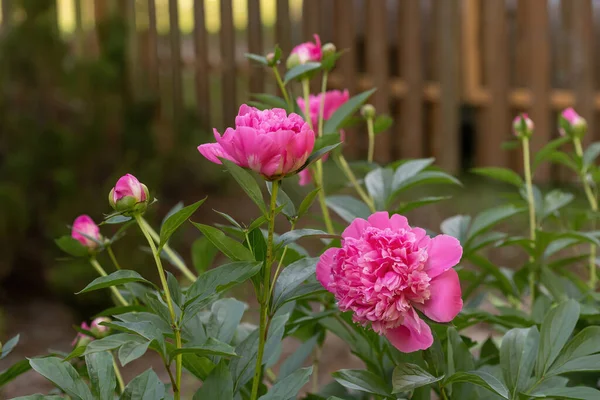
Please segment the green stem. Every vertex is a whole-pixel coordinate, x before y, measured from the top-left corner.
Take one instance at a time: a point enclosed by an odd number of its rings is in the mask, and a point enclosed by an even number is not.
[[[448,400],[448,399],[447,395],[443,386],[441,386],[440,389],[441,395],[443,400]]]
[[[361,198],[368,206],[372,213],[376,211],[373,200],[363,189],[359,183],[356,177],[350,167],[344,156],[340,153],[337,157],[338,164],[357,192]]]
[[[281,91],[288,106],[288,112],[292,112],[294,110],[293,103],[292,103],[286,88],[281,78],[278,68],[274,65],[272,68],[278,85],[280,90]]]
[[[587,174],[586,167],[582,165],[582,169],[580,172],[580,176],[589,205],[594,214],[592,221],[594,229],[595,226],[595,220],[598,209],[598,202],[587,179]],[[596,247],[594,244],[590,244],[589,269],[589,286],[592,291],[596,290],[597,280],[596,257]],[[583,158],[583,151],[580,138],[575,136],[573,140],[576,153],[581,161]]]
[[[275,284],[280,273],[281,268],[287,252],[288,246],[286,245],[283,250],[282,254],[271,283],[270,292],[269,296],[272,296],[274,289]],[[290,232],[291,231],[295,230],[296,221],[295,219],[291,224]]]
[[[318,122],[318,137],[322,137],[324,132],[323,133],[324,113],[325,97],[327,86],[328,75],[328,71],[324,69],[323,73],[321,91],[320,105],[319,109]]]
[[[373,118],[368,116],[367,120],[368,136],[369,140],[368,153],[368,162],[372,164],[374,156],[375,138],[373,120]]]
[[[123,392],[125,388],[124,382],[117,363],[114,357],[113,358],[113,366],[115,374],[119,387],[119,393],[123,393]]]
[[[168,243],[163,246],[162,250],[166,253],[175,265],[185,276],[191,283],[195,282],[197,278],[189,269],[183,262],[179,257],[170,247]],[[160,237],[157,233],[146,220],[140,217],[139,221],[141,221],[140,224],[143,224],[145,229],[149,234],[156,244],[160,244]]]
[[[315,186],[320,189],[318,193],[318,199],[321,209],[326,227],[328,233],[332,234],[335,233],[327,205],[326,204],[326,194],[323,185],[323,173],[322,160],[320,159],[315,162],[315,175],[314,173]],[[309,79],[302,79],[302,85],[305,108],[304,112],[306,121],[313,130],[314,130],[310,113],[309,101],[310,95]]]
[[[529,138],[525,137],[522,140],[523,157],[526,186],[527,199],[529,212],[529,218],[530,240],[535,244],[536,236],[536,230],[535,203],[533,192],[532,178],[530,158]],[[530,265],[529,280],[531,295],[531,306],[533,307],[535,296],[535,272],[532,265]],[[534,258],[530,256],[530,263]]]
[[[250,400],[257,400],[259,387],[262,377],[262,364],[264,353],[264,349],[268,332],[268,317],[270,297],[270,289],[271,269],[273,261],[273,240],[276,204],[277,194],[280,182],[275,180],[272,185],[268,224],[267,253],[265,262],[264,279],[262,287],[262,295],[259,300],[260,304],[259,343],[251,395]]]
[[[181,333],[178,326],[172,298],[168,285],[166,277],[158,249],[157,249],[152,236],[147,228],[147,225],[141,215],[137,214],[135,218],[151,249],[157,268],[159,276],[165,295],[165,299],[168,307],[171,320],[172,328],[174,332],[176,341],[176,349],[182,348]],[[182,355],[178,354],[176,357],[176,383],[173,389],[175,400],[179,400],[180,398],[181,377],[182,369]]]
[[[313,393],[317,393],[319,388],[318,378],[319,370],[319,365],[321,353],[321,348],[319,344],[318,343],[314,350],[313,359],[312,382],[312,391]]]
[[[107,246],[107,251],[112,262],[117,270],[121,270],[122,269],[119,264],[116,258],[111,246]]]
[[[124,298],[115,286],[110,286],[110,290],[111,290],[118,301],[121,305],[126,306],[130,305],[129,304]],[[105,271],[95,258],[91,257],[93,258],[90,258],[90,262],[91,264],[98,273],[99,275],[103,277],[107,276],[107,273]]]

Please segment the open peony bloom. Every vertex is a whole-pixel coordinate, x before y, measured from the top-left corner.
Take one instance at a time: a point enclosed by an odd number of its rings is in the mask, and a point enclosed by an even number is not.
[[[300,116],[294,113],[287,115],[285,110],[277,108],[262,111],[244,104],[240,108],[235,121],[235,128],[227,128],[222,137],[215,128],[214,133],[216,143],[201,144],[198,148],[199,152],[211,162],[221,164],[220,158],[227,159],[244,168],[248,168],[260,174],[267,180],[272,180],[294,173],[302,167],[313,150],[315,142],[315,133]]]
[[[97,241],[101,241],[102,237],[101,237],[99,228],[92,219],[92,218],[87,215],[79,215],[73,223],[71,235],[74,239],[78,240],[81,244],[90,249],[95,249],[98,245]]]
[[[299,64],[304,64],[308,62],[318,62],[322,60],[323,55],[321,47],[321,41],[319,35],[314,34],[315,43],[310,42],[306,42],[299,45],[293,48],[290,54],[295,54],[298,58]]]
[[[353,320],[365,326],[370,324],[373,330],[386,337],[399,350],[406,353],[429,348],[433,344],[433,339],[430,328],[418,315],[415,308],[421,311],[428,317],[437,322],[449,322],[459,313],[463,305],[458,275],[452,268],[461,260],[462,248],[457,238],[442,234],[431,239],[422,228],[410,228],[406,217],[396,214],[390,218],[387,212],[376,212],[366,220],[358,218],[353,221],[342,234],[342,248],[329,248],[321,257],[316,268],[316,277],[326,289],[335,295],[340,310],[353,312]]]
[[[567,135],[570,136],[578,136],[580,137],[584,135],[587,129],[587,124],[586,120],[582,117],[572,108],[568,108],[563,110],[559,117],[559,133],[563,136]]]
[[[337,90],[326,91],[326,94],[310,95],[309,100],[309,109],[312,126],[317,130],[321,101],[324,97],[323,112],[323,119],[326,120],[330,118],[335,112],[340,107],[349,100],[349,94],[348,90],[341,91]],[[299,185],[304,186],[311,182],[310,170],[306,169],[299,172]],[[302,97],[298,97],[296,101],[301,110],[305,111],[305,102]],[[344,132],[341,130],[341,140],[344,141]],[[327,161],[328,154],[323,157],[323,161]]]

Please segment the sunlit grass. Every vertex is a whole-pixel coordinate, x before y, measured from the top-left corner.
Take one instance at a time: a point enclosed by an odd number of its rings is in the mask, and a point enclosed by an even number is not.
[[[59,24],[61,31],[65,34],[71,34],[76,30],[75,0],[57,0]],[[204,0],[205,8],[205,22],[208,32],[212,34],[220,32],[220,0]],[[194,28],[193,13],[193,5],[195,0],[178,0],[179,22],[181,32],[185,34],[190,33]],[[247,0],[232,0],[233,18],[236,30],[246,30],[248,23],[248,17]],[[169,31],[169,0],[156,0],[157,26],[159,33],[164,34]],[[271,27],[275,24],[276,16],[276,0],[260,0],[261,18],[264,26]],[[81,0],[82,8],[82,27],[85,31],[94,27],[94,10],[93,1],[87,0]],[[146,0],[136,0],[136,27],[141,30],[148,28],[148,12]],[[302,0],[290,0],[290,12],[292,20],[299,20],[302,12]],[[118,4],[113,0],[112,4]]]

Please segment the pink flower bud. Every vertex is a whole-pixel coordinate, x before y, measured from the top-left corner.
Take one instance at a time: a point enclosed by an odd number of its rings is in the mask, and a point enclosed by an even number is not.
[[[94,340],[94,338],[90,336],[80,332],[79,331],[71,344],[73,346],[79,347],[80,346],[84,346],[88,344],[92,341]],[[82,322],[80,326],[82,330],[90,331],[90,327],[86,322]]]
[[[314,34],[315,43],[310,42],[306,42],[301,44],[297,46],[291,51],[290,55],[297,55],[299,64],[304,64],[308,62],[318,62],[322,60],[323,55],[321,47],[321,43],[319,35]]]
[[[315,133],[299,115],[292,113],[288,115],[284,109],[276,108],[262,111],[244,104],[240,107],[238,115],[235,120],[235,128],[227,128],[222,136],[215,128],[214,133],[216,143],[201,144],[198,148],[199,152],[210,161],[217,164],[221,164],[220,157],[229,160],[241,167],[250,169],[260,174],[267,180],[274,180],[294,173],[303,166],[314,147],[315,139]]]
[[[532,136],[534,129],[534,124],[532,120],[528,116],[525,112],[515,117],[513,121],[513,133],[516,137],[521,138],[528,138]]]
[[[100,325],[101,323],[106,322],[111,322],[110,318],[104,317],[100,317],[98,318],[97,318],[92,321],[90,331],[100,337],[106,336],[106,335],[110,330],[109,326]]]
[[[560,114],[559,119],[559,133],[563,136],[567,135],[573,137],[582,137],[586,133],[587,129],[587,124],[586,120],[582,117],[572,108],[567,108]]]
[[[71,236],[82,244],[90,249],[94,249],[98,247],[98,242],[102,240],[99,228],[92,219],[92,218],[87,215],[81,215],[77,217],[73,223],[72,228]]]
[[[126,174],[119,179],[109,195],[109,201],[112,207],[119,211],[127,211],[132,210],[140,203],[145,203],[149,196],[147,187],[144,184],[140,183],[136,177],[130,174]]]

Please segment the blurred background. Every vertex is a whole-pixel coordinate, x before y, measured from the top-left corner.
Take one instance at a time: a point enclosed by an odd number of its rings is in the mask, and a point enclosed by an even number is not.
[[[93,270],[80,262],[63,260],[52,239],[69,232],[68,226],[78,214],[88,213],[98,222],[108,210],[106,195],[118,177],[127,172],[135,173],[160,201],[149,217],[156,225],[178,200],[189,203],[209,194],[209,199],[195,220],[216,221],[212,207],[246,220],[255,213],[222,171],[199,156],[195,146],[212,139],[212,126],[220,130],[232,124],[240,104],[251,99],[250,92],[277,93],[270,71],[247,61],[245,52],[265,55],[278,43],[285,57],[294,46],[318,33],[323,43],[334,42],[338,49],[348,49],[330,79],[330,88],[348,88],[352,95],[375,86],[379,88],[371,100],[380,113],[389,113],[396,122],[377,139],[376,158],[381,164],[400,158],[436,157],[436,164],[458,175],[474,166],[505,166],[519,169],[520,153],[502,150],[502,144],[511,138],[511,118],[518,112],[527,111],[535,122],[534,150],[556,136],[556,112],[573,105],[591,126],[587,141],[594,140],[600,87],[600,0],[0,0],[0,341],[22,332],[20,357],[44,353],[49,346],[68,348],[74,324],[107,306],[105,293],[75,297],[74,293],[95,277]],[[145,252],[127,252],[142,242],[132,232],[115,249],[122,264],[150,275],[155,270]],[[348,130],[345,151],[349,159],[359,159],[366,154],[366,134],[361,126]],[[560,167],[543,167],[535,177],[542,182],[568,181],[571,177]],[[198,234],[192,230],[174,239],[184,258],[190,262],[189,250]],[[3,396],[32,393],[31,380],[12,383]],[[434,209],[421,218],[440,218],[451,213]],[[293,181],[286,189],[293,197],[303,194]],[[472,212],[473,199],[453,212]]]

